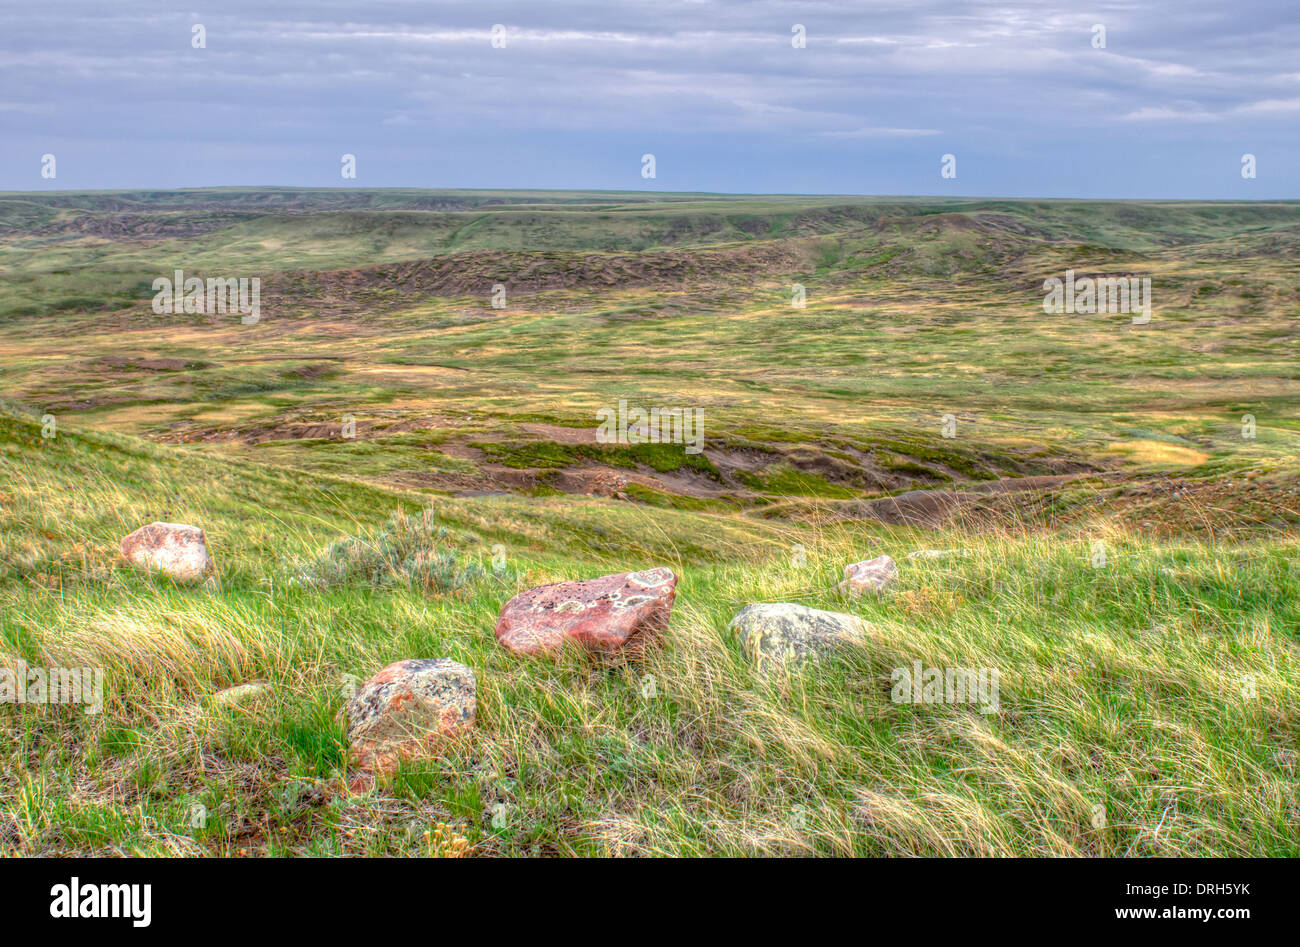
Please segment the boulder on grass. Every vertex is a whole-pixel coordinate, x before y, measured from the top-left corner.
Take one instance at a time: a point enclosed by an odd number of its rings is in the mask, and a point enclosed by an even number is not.
[[[851,615],[821,610],[793,603],[750,604],[736,614],[729,626],[741,643],[746,653],[761,667],[776,664],[793,663],[830,654],[866,637],[868,626],[863,620]]]
[[[476,714],[476,679],[471,669],[448,658],[404,660],[391,664],[363,683],[346,705],[347,734],[352,754],[361,768],[375,772],[392,773],[401,761],[435,752],[449,741],[473,728]]]
[[[666,627],[675,596],[677,577],[670,569],[657,568],[635,572],[615,574],[584,581],[568,581],[539,586],[516,595],[503,607],[495,632],[499,642],[510,651],[523,654],[549,653],[560,649],[566,640],[572,640],[593,651],[611,653],[640,648],[654,641]]]
[[[850,564],[844,570],[845,579],[838,586],[841,592],[854,596],[868,592],[881,593],[898,574],[898,569],[892,557],[885,555],[873,559]]]
[[[191,525],[156,522],[133,531],[121,541],[121,555],[130,563],[149,572],[159,571],[180,583],[198,582],[215,570],[209,554],[204,531]]]

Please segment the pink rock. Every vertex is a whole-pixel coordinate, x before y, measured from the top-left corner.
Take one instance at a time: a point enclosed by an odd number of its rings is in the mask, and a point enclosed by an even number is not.
[[[677,576],[666,567],[641,571],[609,575],[585,581],[568,581],[540,586],[521,593],[505,604],[496,627],[496,636],[503,646],[515,653],[532,654],[556,651],[569,638],[594,651],[614,652],[651,642],[665,629],[675,596]]]
[[[215,569],[207,548],[204,530],[190,525],[155,522],[134,531],[121,541],[121,555],[132,564],[151,572],[156,571],[162,572],[178,582],[194,582],[200,580]]]
[[[873,559],[850,564],[845,569],[845,579],[839,585],[840,591],[852,596],[870,591],[880,593],[898,575],[898,569],[892,557],[885,555]]]
[[[347,734],[353,755],[362,769],[378,772],[393,772],[401,760],[434,753],[448,741],[474,728],[476,713],[476,679],[470,668],[446,658],[405,660],[391,664],[363,683],[358,691],[346,704]]]

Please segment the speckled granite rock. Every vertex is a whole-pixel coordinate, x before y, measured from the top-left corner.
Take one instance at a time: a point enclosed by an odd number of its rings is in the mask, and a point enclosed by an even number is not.
[[[850,596],[870,592],[881,593],[898,574],[898,569],[893,559],[886,554],[876,558],[851,564],[845,567],[845,578],[839,585],[839,589]]]
[[[498,641],[511,652],[529,654],[549,652],[560,648],[566,639],[575,641],[594,651],[613,652],[644,645],[654,640],[666,627],[675,595],[677,576],[665,567],[643,571],[610,575],[590,580],[554,583],[527,590],[514,597],[503,607],[496,629]]]
[[[732,619],[729,627],[737,636],[745,650],[760,666],[814,658],[832,652],[853,640],[860,640],[866,636],[867,624],[855,616],[815,609],[793,603],[749,604]]]
[[[346,703],[347,733],[353,756],[362,768],[379,772],[393,772],[401,759],[423,755],[474,726],[476,710],[476,680],[472,669],[446,658],[405,660],[391,664],[363,683],[356,694]]]
[[[158,571],[181,583],[198,581],[213,571],[214,567],[207,548],[204,530],[189,525],[155,522],[134,531],[121,541],[121,555],[134,565],[149,571]]]

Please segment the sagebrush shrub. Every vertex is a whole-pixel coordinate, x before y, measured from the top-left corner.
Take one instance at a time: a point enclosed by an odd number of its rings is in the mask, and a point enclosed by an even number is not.
[[[303,581],[312,586],[324,588],[356,583],[380,587],[406,586],[428,592],[449,592],[485,578],[488,573],[476,561],[468,561],[456,547],[448,529],[435,521],[430,510],[419,514],[396,513],[381,529],[332,543],[315,559],[303,564],[299,573]]]

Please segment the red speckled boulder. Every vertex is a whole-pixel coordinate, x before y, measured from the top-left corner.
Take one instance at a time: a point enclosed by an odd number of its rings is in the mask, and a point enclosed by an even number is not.
[[[554,583],[530,589],[512,598],[503,608],[496,629],[498,641],[510,651],[523,654],[547,653],[559,649],[566,639],[575,641],[593,651],[614,652],[643,645],[655,639],[666,627],[675,595],[677,576],[665,567],[641,571],[611,575],[589,580]]]
[[[346,705],[347,733],[353,755],[363,769],[379,772],[390,772],[396,769],[400,760],[433,752],[447,740],[473,728],[476,714],[476,679],[470,668],[446,658],[399,661],[388,666],[363,683]]]

